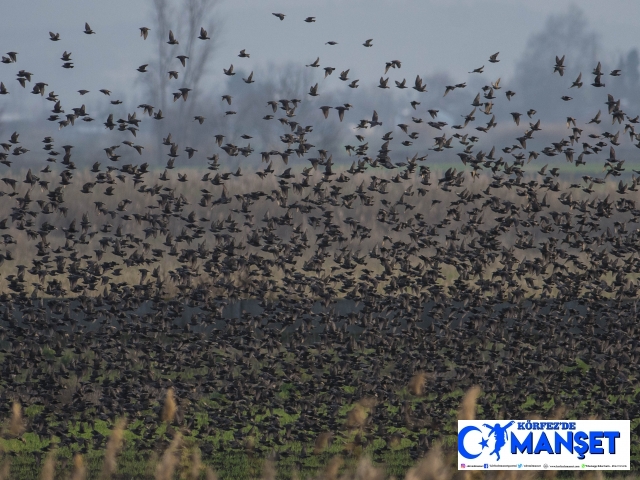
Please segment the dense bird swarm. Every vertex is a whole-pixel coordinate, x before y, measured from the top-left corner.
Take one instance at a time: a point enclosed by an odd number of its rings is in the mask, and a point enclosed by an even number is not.
[[[147,102],[127,112],[107,89],[100,90],[115,111],[104,120],[114,145],[78,153],[73,146],[54,143],[54,131],[42,141],[48,160],[39,166],[22,144],[29,132],[16,132],[2,143],[0,404],[8,419],[21,404],[24,418],[7,429],[2,448],[14,456],[12,467],[26,478],[28,469],[52,471],[51,451],[70,459],[75,454],[93,458],[104,449],[113,453],[105,467],[108,477],[116,468],[115,453],[123,439],[130,466],[139,460],[142,476],[165,476],[187,445],[228,476],[253,475],[232,463],[269,457],[308,473],[328,454],[339,453],[351,459],[367,452],[374,460],[396,466],[396,475],[420,457],[453,445],[462,394],[475,385],[471,410],[482,418],[536,417],[631,419],[633,467],[638,468],[638,362],[640,349],[637,323],[639,229],[638,179],[615,148],[638,141],[635,115],[604,89],[602,108],[591,120],[566,117],[566,136],[536,151],[530,148],[544,124],[533,109],[499,119],[491,110],[518,93],[490,81],[461,115],[461,124],[450,125],[427,107],[430,96],[454,95],[466,82],[432,93],[419,75],[412,81],[394,80],[396,88],[413,88],[412,113],[399,124],[374,112],[359,120],[349,117],[354,105],[322,105],[323,80],[308,85],[308,97],[269,98],[246,114],[281,123],[281,137],[259,154],[252,147],[228,142],[231,133],[222,131],[211,137],[211,145],[180,147],[167,131],[162,147],[168,157],[166,168],[157,169],[151,146],[136,143],[150,122],[162,122],[167,114]],[[36,95],[51,103],[57,129],[93,120],[85,106],[68,106],[21,64],[19,53],[9,52],[2,59],[0,95]],[[345,154],[314,145],[314,126],[296,122],[296,108],[307,101],[316,108],[315,122],[339,122],[356,132]],[[549,82],[565,82],[569,93],[581,88],[602,88],[624,72],[607,72],[598,64],[572,82],[562,75],[571,60],[560,55],[549,65]],[[490,136],[498,121],[514,125],[510,143],[484,152],[476,144]],[[173,83],[190,60],[172,30],[166,34],[166,49],[175,49],[175,70],[166,72]],[[565,162],[603,164],[602,172],[564,178]],[[337,87],[358,88],[348,69],[333,77]],[[408,68],[400,60],[380,61],[384,74]],[[336,68],[322,65],[320,56],[302,68],[323,69],[327,82]],[[173,101],[191,101],[189,86],[176,87]],[[225,118],[236,114],[232,95],[223,95]],[[226,169],[227,158],[247,157],[246,167]],[[82,456],[75,456],[74,475],[86,474]],[[540,165],[543,157],[561,156],[563,164]],[[186,157],[198,160],[202,167],[179,168]],[[63,52],[63,68],[74,68],[71,53]],[[382,75],[380,95],[395,85]],[[402,147],[424,150],[404,160]],[[208,125],[204,115],[193,119],[193,129]],[[490,73],[491,64],[473,69],[469,75]],[[233,79],[252,88],[253,74]],[[134,151],[140,162],[125,163],[121,157]],[[64,33],[49,32],[51,42],[64,42]],[[321,27],[321,18],[304,18],[311,28]],[[252,62],[249,51],[240,51],[241,62]],[[375,39],[353,45],[376,48]],[[203,28],[195,41],[210,41]],[[16,164],[32,165],[28,172],[17,171]],[[149,63],[138,67],[141,76],[149,73]],[[84,34],[101,36],[85,23]],[[226,76],[236,75],[233,65],[223,69]],[[140,28],[142,43],[151,29]],[[143,470],[155,460],[159,470]],[[274,13],[281,22],[297,21]],[[498,52],[486,60],[500,62]]]

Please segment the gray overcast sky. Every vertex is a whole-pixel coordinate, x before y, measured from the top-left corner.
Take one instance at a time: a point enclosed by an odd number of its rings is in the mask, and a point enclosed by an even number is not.
[[[276,0],[218,0],[212,15],[217,28],[211,34],[217,45],[208,75],[200,86],[207,101],[172,102],[169,91],[165,112],[172,122],[146,122],[138,141],[145,143],[148,155],[155,155],[149,136],[173,132],[180,143],[195,141],[196,132],[206,144],[212,131],[234,135],[250,131],[252,135],[273,136],[260,118],[266,111],[266,96],[250,100],[260,102],[261,110],[255,110],[253,102],[243,107],[241,95],[251,88],[241,82],[242,75],[226,78],[221,71],[233,63],[237,71],[255,71],[256,86],[279,64],[293,64],[311,77],[303,92],[292,94],[305,99],[302,109],[318,107],[334,91],[343,103],[353,91],[337,78],[337,72],[325,80],[322,69],[307,69],[303,66],[320,57],[320,64],[342,70],[350,69],[349,79],[360,79],[360,96],[374,90],[388,60],[402,60],[402,69],[389,71],[390,83],[405,78],[410,86],[418,74],[435,83],[433,74],[447,73],[454,83],[468,82],[473,87],[447,98],[446,106],[442,102],[443,81],[425,98],[433,108],[442,108],[441,119],[451,123],[459,118],[462,97],[474,94],[480,77],[467,72],[485,64],[484,83],[501,77],[506,88],[532,36],[542,31],[549,16],[575,11],[576,2],[557,0],[516,1],[512,0]],[[152,78],[136,71],[138,66],[149,63],[153,69],[158,47],[152,1],[111,0],[107,2],[71,0],[5,1],[0,39],[0,54],[10,51],[19,52],[17,64],[0,65],[0,77],[11,93],[0,98],[0,133],[28,128],[43,135],[55,134],[57,142],[99,142],[98,137],[81,136],[80,132],[106,135],[103,123],[107,113],[123,116],[144,102],[162,108],[138,80]],[[613,69],[620,56],[639,46],[640,0],[582,0],[577,4],[592,31],[598,35],[598,58]],[[67,111],[82,104],[97,121],[59,130],[57,124],[46,121],[52,105],[39,96],[29,93],[35,82],[47,82],[47,92],[55,91]],[[413,116],[406,94],[401,111],[387,102],[401,92],[394,88],[368,105],[385,114],[384,123],[390,126]],[[226,118],[220,100],[210,101],[230,89],[236,97],[232,108],[240,113]],[[504,117],[524,96],[522,91],[514,101],[495,108],[503,128],[514,127]],[[587,95],[600,92],[571,90],[578,100],[555,115],[553,121],[561,119]],[[180,45],[168,46],[164,32],[162,48],[174,55],[185,53],[187,38],[179,37]],[[19,68],[34,73],[32,82],[22,91],[15,78]],[[548,79],[566,95],[566,86],[552,72],[553,55],[549,57]],[[209,118],[202,130],[186,129],[196,114]],[[71,52],[75,69],[63,70],[61,56],[64,50]],[[321,86],[321,99],[309,97],[305,92],[316,80]],[[568,51],[567,76],[575,75],[578,62]],[[142,39],[138,28],[146,25],[154,29],[146,42]],[[167,88],[194,87],[185,80],[186,74]],[[526,109],[535,106],[543,115],[547,113],[541,102],[519,106]],[[253,144],[273,148],[266,138],[255,138]],[[184,19],[176,18],[169,28],[184,29]],[[328,130],[322,134],[338,143],[337,130]],[[488,57],[499,50],[500,63],[489,64]],[[88,22],[97,35],[84,35],[84,23]],[[112,109],[107,100],[122,99],[123,105]],[[60,33],[60,42],[50,41],[48,31]],[[348,121],[357,122],[357,100]],[[560,95],[560,90],[545,90],[541,96]],[[361,43],[373,37],[373,48],[364,48]],[[251,58],[238,58],[239,50],[246,49]],[[285,13],[285,21],[278,20],[271,12]],[[104,97],[98,89],[111,89],[111,97]],[[250,116],[258,122],[234,124]],[[187,2],[167,0],[178,9]],[[306,16],[316,16],[316,23],[304,23]],[[195,39],[195,49],[202,49],[205,42]],[[177,59],[171,58],[177,71],[183,71]],[[76,92],[82,88],[92,92],[82,97]],[[334,46],[325,45],[330,39],[339,43]],[[35,152],[35,143],[26,146]],[[331,121],[321,125],[331,127]]]
[[[351,68],[356,77],[375,82],[383,70],[380,58],[402,60],[405,75],[449,72],[457,81],[467,80],[466,72],[485,63],[490,54],[500,50],[501,63],[490,66],[497,76],[509,77],[531,34],[541,29],[550,14],[566,12],[574,2],[555,0],[517,1],[511,0],[322,0],[313,2],[297,0],[221,0],[216,8],[216,16],[221,22],[213,73],[218,77],[230,63],[249,69],[290,61],[307,64],[320,55],[322,64],[342,69]],[[33,72],[37,78],[50,84],[49,88],[61,93],[66,90],[109,88],[117,92],[131,87],[139,65],[150,61],[155,53],[153,41],[142,42],[137,27],[151,24],[151,1],[112,0],[106,2],[69,0],[31,0],[5,3],[2,8],[3,23],[0,32],[0,50],[20,52],[18,66]],[[639,45],[640,3],[636,0],[581,0],[578,4],[599,36],[604,56],[617,55]],[[64,50],[72,51],[76,69],[69,71],[60,68],[60,56]],[[0,64],[0,80],[14,88],[14,69]],[[52,43],[47,37],[50,30],[61,34],[62,41]],[[85,20],[98,34],[89,36],[82,33]],[[252,54],[250,59],[238,59],[237,54],[242,47]],[[374,38],[374,48],[366,49],[360,45],[368,38]],[[302,21],[305,16],[317,16],[317,23],[308,24]],[[282,23],[271,12],[282,12],[288,16]],[[331,39],[340,44],[333,47],[324,44]]]

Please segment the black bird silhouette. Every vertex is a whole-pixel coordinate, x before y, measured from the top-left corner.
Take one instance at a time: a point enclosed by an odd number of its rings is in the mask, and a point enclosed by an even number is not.
[[[247,78],[243,78],[243,81],[248,84],[253,83],[254,83],[253,76],[253,71],[252,71]]]
[[[186,60],[190,58],[189,57],[184,55],[179,55],[175,58],[179,59],[183,67],[187,66],[186,65]]]
[[[554,73],[557,72],[562,76],[564,75],[564,70],[566,66],[564,64],[565,59],[565,55],[563,55],[560,59],[557,55],[556,58],[556,63],[554,67]]]
[[[169,32],[169,39],[167,43],[171,45],[178,45],[179,43],[175,38],[173,33],[171,29]]]
[[[24,430],[43,439],[56,437],[67,452],[89,452],[105,446],[118,417],[136,419],[127,429],[127,445],[146,455],[163,447],[176,431],[189,438],[209,464],[231,454],[291,457],[293,441],[304,474],[315,475],[302,460],[339,448],[352,457],[367,451],[379,462],[398,449],[415,459],[424,455],[461,417],[476,415],[474,400],[484,413],[501,410],[505,417],[636,418],[640,416],[635,382],[639,351],[637,330],[640,259],[637,228],[640,170],[631,169],[640,115],[633,100],[610,90],[604,119],[589,95],[563,96],[560,124],[543,110],[524,109],[530,121],[519,128],[523,114],[503,108],[515,93],[497,81],[480,84],[469,111],[462,94],[466,84],[450,82],[432,104],[381,93],[389,79],[375,77],[352,81],[346,68],[320,102],[295,99],[296,73],[316,74],[296,64],[283,80],[283,88],[242,88],[234,81],[206,86],[228,111],[211,104],[197,82],[172,93],[176,101],[192,92],[192,102],[160,108],[167,100],[162,92],[132,109],[127,99],[110,101],[99,137],[75,121],[91,121],[93,104],[75,105],[47,89],[44,72],[17,71],[21,86],[34,80],[32,90],[13,90],[16,102],[4,106],[3,124],[15,132],[1,140],[0,265],[0,410],[9,419],[14,400],[30,406],[26,422],[7,422],[6,434],[19,440]],[[77,142],[55,137],[36,112],[32,129],[22,110],[29,92],[54,103],[45,116]],[[564,55],[546,75],[550,88],[582,88],[581,74],[570,86],[552,74],[566,69]],[[427,92],[426,82],[417,75],[413,85],[394,77],[397,88]],[[22,450],[36,459],[42,450],[25,435]],[[598,62],[590,88],[604,86],[602,66]],[[201,44],[189,49],[191,73],[199,58]],[[325,122],[333,109],[353,122]],[[413,66],[377,58],[388,69]],[[317,79],[309,81],[309,96],[319,96]],[[392,121],[393,129],[375,136],[376,128]],[[91,158],[103,148],[109,165]],[[161,58],[176,57],[161,41]],[[471,391],[458,412],[460,392]],[[152,143],[163,124],[162,142]],[[16,63],[15,52],[1,62]],[[335,68],[323,66],[326,79]],[[10,93],[0,81],[0,95]],[[253,71],[242,81],[253,83]]]

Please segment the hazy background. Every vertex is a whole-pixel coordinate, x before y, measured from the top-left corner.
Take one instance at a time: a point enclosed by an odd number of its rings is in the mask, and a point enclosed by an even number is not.
[[[426,121],[411,128],[422,136],[410,146],[395,145],[398,156],[425,152],[441,132],[426,126],[428,108],[440,109],[439,119],[454,125],[473,108],[469,105],[482,86],[501,78],[502,90],[496,92],[494,112],[499,125],[487,139],[470,127],[470,135],[478,134],[483,148],[513,143],[528,124],[516,128],[508,113],[535,108],[544,128],[530,148],[541,148],[569,134],[563,123],[570,114],[588,134],[586,122],[602,108],[606,114],[606,93],[615,94],[628,114],[635,117],[640,102],[639,37],[640,1],[556,1],[516,2],[504,0],[358,0],[294,1],[204,0],[127,2],[123,1],[97,2],[31,0],[2,5],[3,27],[0,31],[0,53],[18,51],[18,63],[0,66],[0,79],[11,93],[0,98],[0,137],[4,142],[13,131],[21,132],[21,144],[32,151],[19,157],[22,164],[46,159],[39,144],[44,135],[53,135],[58,145],[68,143],[81,147],[73,152],[90,157],[105,147],[128,139],[145,146],[143,159],[153,165],[163,165],[160,140],[170,132],[181,147],[193,146],[198,152],[189,163],[182,151],[178,164],[204,163],[204,157],[220,151],[211,135],[224,133],[226,141],[245,147],[241,134],[251,134],[252,164],[260,164],[260,150],[285,149],[278,137],[291,129],[277,121],[285,113],[280,109],[272,121],[261,119],[272,112],[266,100],[301,98],[295,120],[302,125],[315,125],[308,141],[343,158],[346,144],[358,145],[352,133],[365,134],[374,152],[382,134],[401,122],[410,123],[412,115]],[[58,130],[58,123],[45,121],[54,104],[29,91],[38,80],[48,83],[47,92],[54,89],[67,113],[83,104],[94,121]],[[102,124],[110,112],[116,120],[136,111],[142,119],[142,102],[164,110],[166,120],[143,119],[136,139],[128,132],[108,131]],[[417,74],[427,83],[428,94],[396,89],[393,81],[405,78],[411,87]],[[370,118],[375,108],[384,124],[380,129],[355,132],[353,128],[361,118]],[[340,124],[334,109],[326,121],[318,110],[321,105],[337,106],[344,102],[354,105]],[[376,89],[386,61],[401,59],[403,68],[389,70],[391,90]],[[591,88],[593,67],[601,60],[606,88]],[[552,74],[555,56],[566,54],[566,76]],[[360,88],[351,89],[337,78],[341,70],[350,69],[349,79],[360,79]],[[20,68],[33,73],[33,81],[23,90],[15,79]],[[193,88],[188,101],[173,102],[172,93],[180,87]],[[70,50],[75,69],[63,70],[60,55]],[[443,98],[444,86],[463,82],[468,84]],[[567,88],[581,71],[585,85],[581,90]],[[120,148],[123,160],[139,160],[134,150]],[[172,28],[180,45],[167,46],[168,30]],[[213,40],[202,41],[195,38],[203,25]],[[233,62],[237,75],[228,78],[221,72]],[[491,118],[478,113],[472,127],[483,124]],[[318,81],[320,96],[313,98],[306,93]],[[174,57],[180,54],[190,55],[186,69]],[[231,107],[219,99],[224,93],[235,96]],[[138,28],[146,25],[152,30],[144,42]],[[180,79],[168,81],[167,70],[179,70]],[[622,68],[623,76],[615,78],[607,75],[612,68]],[[255,83],[247,85],[241,79],[253,70]],[[489,55],[499,51],[499,64],[489,64]],[[202,126],[192,122],[194,114],[207,117]],[[336,67],[336,71],[324,80],[324,66]],[[48,31],[60,33],[61,41],[49,41]],[[517,93],[509,103],[503,95],[509,88]],[[467,73],[483,64],[486,72],[481,75]],[[97,35],[83,34],[85,20]],[[149,63],[148,73],[137,73],[137,66]],[[247,59],[236,56],[243,47],[252,56]],[[321,68],[305,68],[319,56]],[[422,102],[415,112],[409,105],[411,99]],[[272,11],[286,14],[284,22],[271,15]],[[361,46],[367,38],[373,38],[373,48]],[[110,98],[97,91],[102,87],[112,91]],[[559,101],[560,95],[572,95],[572,102]],[[304,23],[305,16],[316,16],[316,23]],[[634,150],[627,138],[621,148]],[[237,111],[237,115],[224,116],[227,110]],[[240,163],[238,157],[228,160],[233,165]],[[339,43],[333,47],[324,43],[331,40]],[[91,90],[81,97],[78,89]],[[109,104],[119,98],[121,105]],[[622,130],[617,124],[610,131]]]

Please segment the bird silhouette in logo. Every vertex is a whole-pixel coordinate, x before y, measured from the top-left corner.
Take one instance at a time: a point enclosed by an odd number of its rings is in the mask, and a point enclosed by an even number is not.
[[[482,425],[490,429],[488,436],[489,438],[492,434],[495,440],[494,449],[489,455],[496,453],[498,462],[500,459],[500,449],[505,445],[507,437],[507,430],[516,422],[512,421],[502,427],[498,422],[493,426],[486,424]]]

